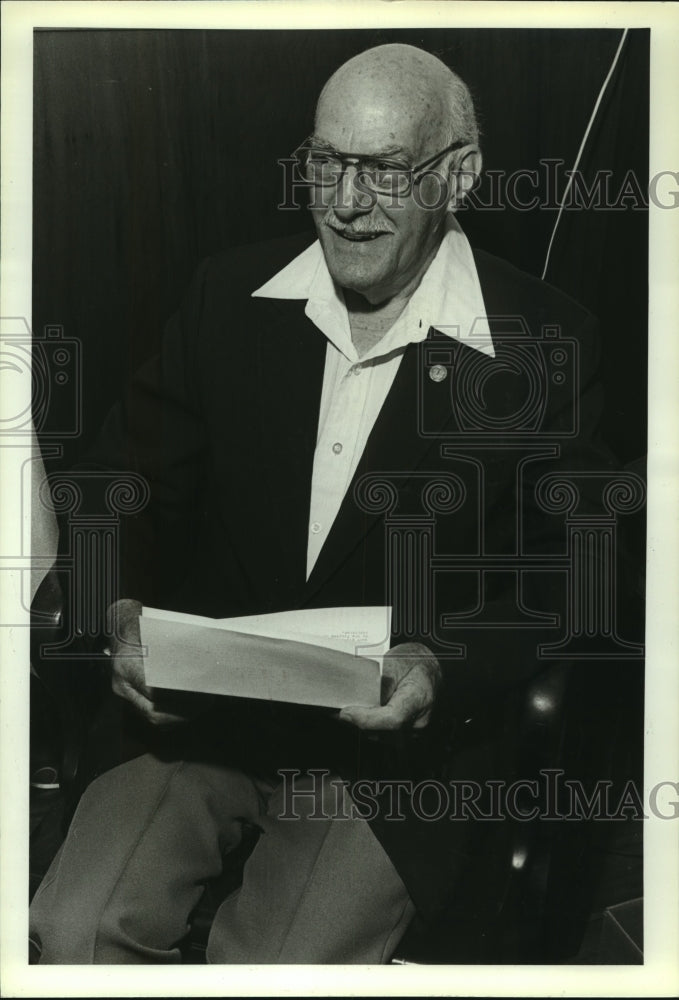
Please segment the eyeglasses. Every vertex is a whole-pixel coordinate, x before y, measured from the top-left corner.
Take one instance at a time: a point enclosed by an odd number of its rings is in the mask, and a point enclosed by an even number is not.
[[[354,165],[361,184],[376,192],[404,196],[408,196],[413,188],[422,178],[417,176],[447,153],[467,145],[465,141],[454,142],[419,164],[412,167],[402,161],[385,157],[345,153],[314,145],[312,139],[306,139],[292,155],[297,160],[303,179],[312,186],[329,187],[339,185],[348,165]]]

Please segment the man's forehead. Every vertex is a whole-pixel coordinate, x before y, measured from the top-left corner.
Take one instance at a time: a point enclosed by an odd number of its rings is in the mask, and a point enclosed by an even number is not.
[[[370,153],[419,155],[437,124],[437,115],[423,115],[421,102],[395,94],[380,95],[370,94],[351,100],[339,99],[335,93],[323,95],[318,107],[315,124],[314,135],[323,144],[344,150]]]

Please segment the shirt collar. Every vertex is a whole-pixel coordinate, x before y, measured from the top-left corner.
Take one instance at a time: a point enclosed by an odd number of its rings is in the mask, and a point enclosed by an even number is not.
[[[408,344],[425,340],[430,327],[487,355],[495,356],[480,283],[470,245],[456,218],[452,214],[447,217],[446,231],[437,253],[400,317],[377,345],[361,360],[382,356]],[[316,241],[263,285],[252,293],[253,297],[285,299],[307,299],[306,314],[337,348],[352,361],[358,360],[351,339],[348,315],[341,291],[334,283],[327,268],[320,243]]]

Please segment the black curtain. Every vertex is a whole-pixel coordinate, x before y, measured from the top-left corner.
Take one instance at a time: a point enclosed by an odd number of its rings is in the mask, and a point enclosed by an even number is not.
[[[63,339],[76,341],[83,371],[51,394],[40,425],[54,440],[62,427],[75,432],[63,437],[63,464],[71,464],[89,443],[129,374],[152,352],[195,266],[203,257],[226,247],[291,233],[310,226],[306,210],[280,211],[284,183],[277,159],[288,154],[311,130],[315,98],[329,74],[352,54],[385,41],[404,41],[435,52],[469,83],[478,105],[487,177],[461,220],[472,242],[539,276],[557,213],[544,161],[551,160],[561,192],[621,37],[620,30],[421,30],[303,31],[39,30],[34,35],[34,333],[40,337],[47,326],[63,328]],[[608,170],[608,193],[618,205],[573,209],[562,214],[546,278],[593,310],[601,319],[605,352],[607,401],[604,432],[625,463],[646,451],[647,217],[642,201],[623,185],[631,170],[641,196],[647,191],[649,31],[636,29],[629,34],[585,150],[580,169],[588,186]],[[483,207],[492,193],[490,177],[518,170],[536,170],[536,181],[520,183],[515,192],[525,203],[537,189],[543,207]],[[81,385],[82,417],[74,417],[74,385]]]

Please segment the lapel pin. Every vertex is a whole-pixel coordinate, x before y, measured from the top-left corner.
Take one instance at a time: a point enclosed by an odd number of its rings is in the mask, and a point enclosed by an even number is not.
[[[447,371],[445,367],[437,364],[432,366],[429,370],[429,377],[432,381],[437,382],[442,382],[447,376]]]

